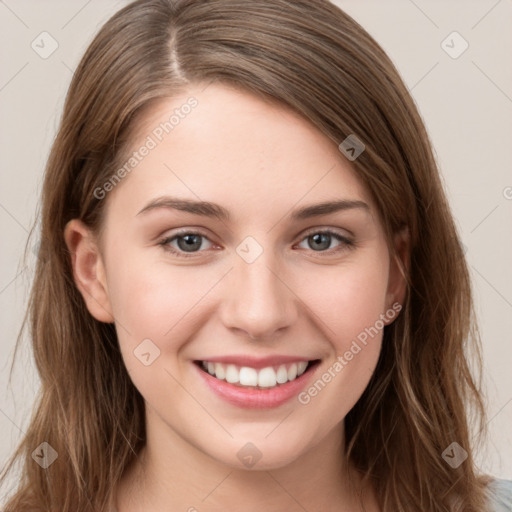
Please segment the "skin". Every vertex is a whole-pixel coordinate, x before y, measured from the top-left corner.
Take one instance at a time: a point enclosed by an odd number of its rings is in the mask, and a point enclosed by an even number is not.
[[[124,362],[131,378],[146,401],[147,444],[137,463],[127,468],[116,494],[117,512],[186,510],[291,511],[316,510],[363,511],[358,495],[361,480],[343,457],[344,418],[364,391],[375,368],[381,347],[381,331],[306,405],[293,399],[276,408],[248,410],[231,405],[212,393],[199,377],[192,361],[228,354],[291,355],[320,360],[313,382],[349,349],[354,338],[395,304],[403,301],[406,284],[395,259],[390,258],[382,226],[368,192],[336,145],[305,120],[285,108],[219,83],[207,86],[192,85],[183,95],[156,103],[139,124],[133,146],[135,151],[169,113],[193,95],[199,103],[108,195],[104,228],[99,238],[77,219],[68,222],[64,235],[71,254],[75,280],[93,317],[104,322],[115,322]],[[232,218],[226,221],[162,207],[139,213],[151,200],[165,195],[214,202],[228,209]],[[289,214],[300,207],[338,199],[364,201],[369,209],[355,208],[294,221]],[[202,246],[187,258],[172,254],[160,242],[175,235],[180,227],[204,235]],[[146,338],[160,349],[160,356],[147,367],[132,352]],[[235,251],[246,236],[252,236],[264,252],[250,264]],[[236,457],[239,450],[251,441],[263,456],[250,470]],[[352,247],[332,237],[319,247],[309,237],[328,228],[353,241]],[[379,510],[371,487],[363,489],[363,503],[369,512]],[[405,261],[408,248],[406,236],[395,238],[396,248]],[[176,238],[166,244],[180,251]]]

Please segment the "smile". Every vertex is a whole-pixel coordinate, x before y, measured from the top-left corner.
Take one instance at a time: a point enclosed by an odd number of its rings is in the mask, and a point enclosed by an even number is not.
[[[260,369],[256,369],[248,366],[238,366],[234,364],[226,364],[218,362],[200,361],[202,369],[219,380],[224,380],[231,384],[251,388],[272,388],[292,381],[301,376],[307,369],[310,361],[302,361],[274,366],[268,366]]]
[[[296,397],[312,378],[321,361],[320,359],[308,360],[303,359],[299,360],[292,357],[273,357],[261,359],[246,357],[234,356],[230,357],[217,358],[213,361],[207,359],[194,361],[194,366],[197,370],[199,376],[209,391],[226,402],[239,408],[250,409],[266,409],[280,406]]]

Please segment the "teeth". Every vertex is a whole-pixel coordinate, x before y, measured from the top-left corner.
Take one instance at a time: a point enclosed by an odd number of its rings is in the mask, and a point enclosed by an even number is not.
[[[239,374],[239,381],[241,385],[246,386],[256,386],[258,383],[258,373],[255,369],[247,367],[241,367]]]
[[[267,367],[268,368],[261,369],[258,375],[258,386],[263,387],[272,387],[276,386],[277,381],[277,377],[275,372],[273,368]]]
[[[233,365],[228,365],[225,372],[225,378],[228,383],[238,383],[239,381],[239,377],[240,373],[237,368]],[[219,378],[220,380],[220,377],[216,377]]]
[[[216,377],[222,380],[225,379],[225,373],[226,375],[225,369],[223,365],[219,363],[215,363],[215,371],[214,373]]]
[[[290,381],[294,380],[297,376],[297,366],[294,362],[289,368],[287,374],[289,382]]]
[[[281,365],[278,369],[276,379],[278,384],[286,383],[288,380],[288,375],[287,370],[285,365]]]
[[[241,367],[231,364],[215,363],[203,361],[200,363],[206,371],[220,380],[225,380],[229,383],[250,387],[271,388],[284,383],[292,381],[304,373],[308,365],[308,361],[303,361],[286,365],[285,364],[275,367],[266,367],[259,370],[249,367]]]

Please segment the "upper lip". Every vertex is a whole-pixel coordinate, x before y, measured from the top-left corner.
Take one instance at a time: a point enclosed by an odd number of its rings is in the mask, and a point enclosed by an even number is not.
[[[207,357],[198,361],[205,361],[214,363],[216,362],[226,364],[231,364],[242,367],[249,367],[257,369],[274,366],[278,366],[282,364],[306,361],[313,361],[317,359],[306,357],[301,356],[279,355],[261,357],[257,357],[246,355],[227,355],[229,356]]]

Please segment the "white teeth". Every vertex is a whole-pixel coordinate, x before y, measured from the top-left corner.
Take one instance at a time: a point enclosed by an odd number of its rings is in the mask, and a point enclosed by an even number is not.
[[[240,372],[239,371],[235,365],[228,365],[226,368],[225,374],[225,378],[228,383],[238,383],[239,381],[239,376]]]
[[[258,373],[255,369],[247,367],[241,367],[239,375],[239,381],[241,385],[246,386],[254,386],[258,385]]]
[[[275,387],[277,380],[276,374],[273,368],[268,367],[260,370],[258,377],[258,386],[263,387]]]
[[[307,363],[308,364],[306,361],[302,361],[297,364],[297,376],[299,376],[303,374],[307,367]]]
[[[288,380],[288,375],[287,370],[285,365],[281,365],[278,369],[276,378],[277,382],[277,383],[281,384],[287,382]]]
[[[229,383],[250,387],[271,388],[281,384],[294,380],[305,372],[308,365],[308,361],[303,361],[286,365],[282,364],[277,367],[266,367],[259,370],[246,366],[240,367],[233,364],[213,363],[202,360],[201,365],[206,371],[220,380],[225,380]]]
[[[294,380],[297,376],[297,365],[294,363],[289,367],[287,375],[288,375],[288,380],[290,381]]]
[[[218,363],[215,363],[215,375],[218,379],[223,380],[224,380],[226,375],[225,368],[222,364]]]

